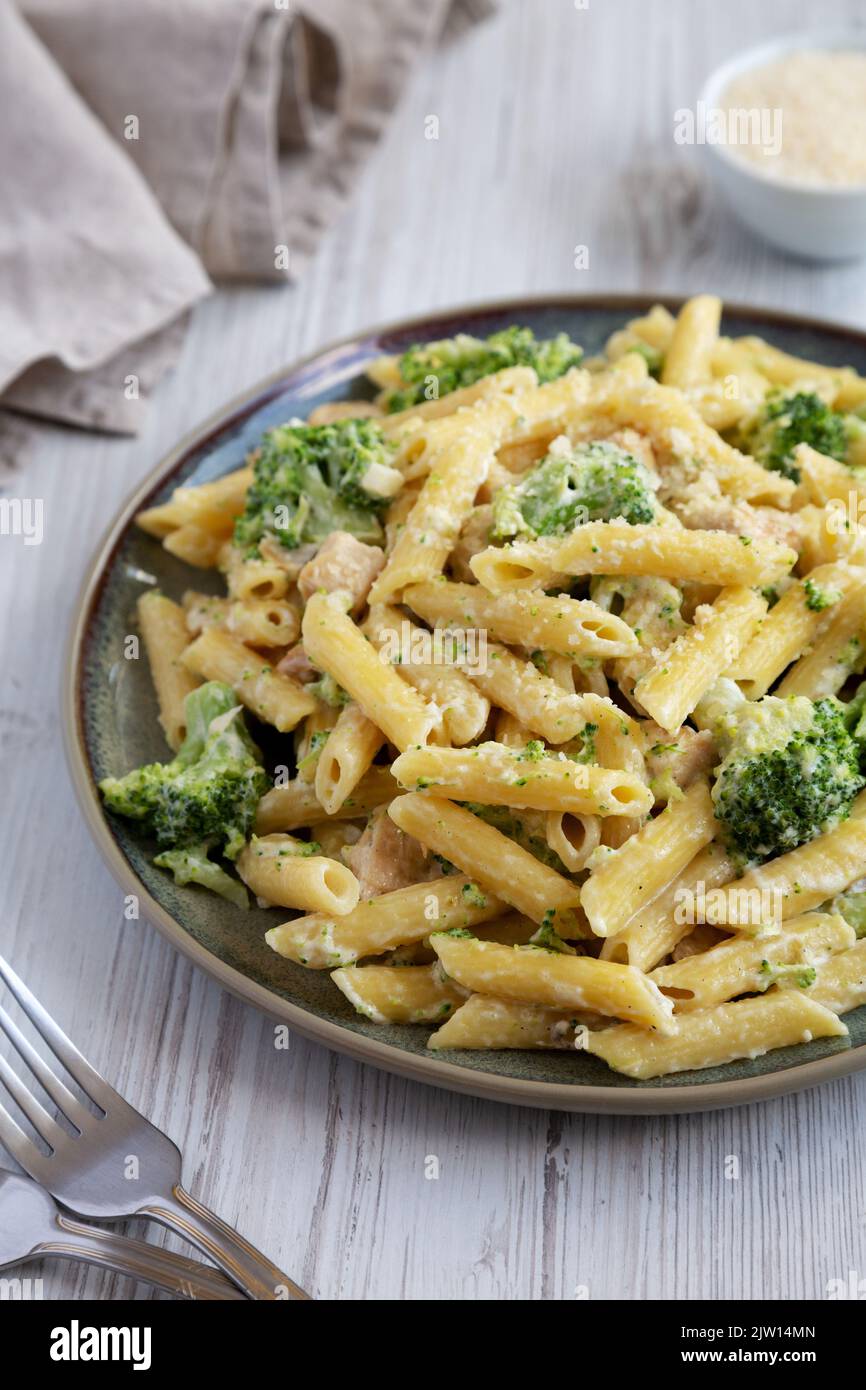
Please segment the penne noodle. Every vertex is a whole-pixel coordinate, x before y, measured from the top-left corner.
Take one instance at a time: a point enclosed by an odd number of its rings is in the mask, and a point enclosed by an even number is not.
[[[508,999],[500,999],[473,993],[429,1038],[427,1045],[431,1050],[466,1049],[574,1049],[575,1029],[581,1026],[584,1019],[594,1016],[575,1010],[565,1011]]]
[[[638,649],[637,640],[627,624],[589,600],[576,600],[565,596],[550,597],[539,591],[519,591],[497,595],[487,594],[480,585],[450,583],[441,578],[424,584],[410,586],[404,593],[404,602],[420,616],[432,624],[484,629],[492,638],[506,643],[544,649],[565,656],[594,656],[604,658],[624,656]]]
[[[730,587],[722,590],[712,606],[701,606],[696,611],[694,625],[674,640],[645,675],[639,678],[634,687],[634,698],[661,727],[671,733],[676,731],[719,677],[739,655],[752,637],[767,609],[767,600],[750,588]]]
[[[853,930],[839,914],[811,913],[789,920],[778,935],[769,938],[737,937],[654,970],[650,977],[667,996],[673,998],[676,1013],[712,1007],[740,995],[763,992],[779,979],[786,979],[785,968],[793,969],[792,987],[808,988],[811,982],[809,968],[821,965],[833,955],[852,946],[856,938]]]
[[[528,851],[470,812],[440,797],[409,793],[390,802],[389,815],[399,827],[435,853],[441,855],[480,885],[485,893],[497,892],[502,899],[537,923],[550,925],[563,936],[580,936],[588,934],[579,913],[580,889],[554,870],[541,863]]]
[[[334,815],[352,794],[371,765],[374,758],[384,742],[384,736],[379,728],[368,719],[358,705],[350,704],[343,708],[318,757],[315,773],[315,789],[317,798],[328,815]]]
[[[676,1032],[672,1005],[649,978],[635,968],[534,946],[509,946],[479,941],[467,933],[440,931],[431,934],[431,943],[447,975],[471,991],[561,1009],[580,1009],[628,1020],[645,1029],[667,1034]]]
[[[786,989],[758,997],[725,1004],[679,1017],[679,1032],[673,1037],[655,1036],[631,1024],[588,1034],[585,1049],[604,1060],[612,1069],[640,1081],[671,1073],[716,1066],[741,1058],[755,1058],[771,1050],[819,1038],[845,1036],[848,1031],[835,1015],[798,990]]]
[[[285,834],[275,834],[262,837],[255,837],[242,850],[237,861],[237,868],[241,878],[256,896],[268,904],[316,912],[335,913],[342,916],[350,912],[359,902],[359,885],[357,879],[345,865],[327,857],[307,853],[308,845]]]
[[[615,521],[587,523],[562,539],[548,538],[484,550],[469,562],[479,583],[496,595],[519,589],[552,587],[562,575],[645,575],[726,585],[767,586],[787,575],[797,559],[795,552],[775,541],[745,538],[746,544],[737,536],[724,532],[678,529]]]
[[[599,936],[610,937],[621,931],[635,914],[658,895],[714,837],[717,831],[709,789],[704,781],[694,783],[680,800],[673,801],[656,817],[648,822],[620,848],[614,851],[592,870],[582,889],[581,902],[594,933]]]
[[[289,832],[307,826],[315,826],[330,819],[340,820],[362,818],[376,808],[392,799],[399,791],[388,767],[372,766],[336,812],[329,816],[319,801],[312,784],[298,779],[276,786],[264,795],[258,805],[255,827],[256,833],[263,835],[279,831]]]
[[[370,643],[343,607],[339,594],[313,594],[305,607],[302,626],[304,647],[311,662],[332,676],[352,697],[369,720],[379,728],[388,740],[402,750],[413,744],[424,744],[435,734],[442,736],[442,716],[437,707],[426,703],[421,695],[382,661],[374,645]]]
[[[151,591],[139,597],[137,608],[138,622],[149,663],[159,711],[158,717],[169,747],[176,752],[186,736],[185,700],[187,695],[199,684],[199,680],[183,665],[182,658],[189,640],[183,609],[161,594]]]
[[[648,814],[653,804],[653,794],[641,779],[630,774],[574,762],[564,754],[546,756],[540,745],[530,745],[519,751],[495,742],[486,742],[467,749],[411,749],[399,756],[391,767],[394,776],[403,788],[425,791],[430,787],[443,796],[491,805],[507,805],[525,809],[558,810],[576,815],[605,816],[615,814],[637,816]]]
[[[421,941],[435,930],[448,930],[453,927],[468,928],[500,916],[505,908],[503,902],[492,895],[480,895],[474,883],[458,875],[417,884],[359,902],[355,908],[341,916],[319,912],[287,922],[268,931],[265,938],[269,946],[280,955],[313,969],[330,969],[351,964],[363,957],[379,955],[396,947]]]
[[[231,636],[215,628],[207,628],[184,652],[183,661],[188,670],[204,679],[224,682],[234,689],[240,702],[263,722],[271,724],[281,732],[288,732],[316,708],[316,699],[297,682],[275,670],[262,656]]]
[[[445,976],[438,964],[414,966],[393,966],[375,965],[341,967],[331,973],[331,978],[357,1012],[371,1021],[380,1024],[440,1023],[466,1000],[467,991]]]

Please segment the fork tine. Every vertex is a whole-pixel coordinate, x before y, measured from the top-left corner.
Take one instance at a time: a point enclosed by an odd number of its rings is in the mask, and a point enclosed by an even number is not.
[[[31,1093],[2,1056],[0,1059],[0,1081],[39,1134],[53,1150],[68,1136]]]
[[[0,954],[0,976],[57,1058],[91,1099],[100,1105],[100,1097],[114,1099],[116,1094],[99,1075],[67,1037],[2,956]]]
[[[0,1140],[11,1155],[26,1172],[35,1180],[47,1186],[50,1181],[49,1168],[50,1160],[46,1159],[29,1137],[23,1131],[0,1102]]]
[[[91,1116],[35,1050],[2,1006],[0,1006],[0,1028],[7,1036],[20,1056],[46,1092],[66,1117],[79,1129]]]

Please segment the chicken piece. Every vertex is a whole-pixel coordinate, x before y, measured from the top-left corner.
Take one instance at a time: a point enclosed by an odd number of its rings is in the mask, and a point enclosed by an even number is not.
[[[477,579],[469,566],[470,559],[490,545],[489,534],[492,524],[493,509],[490,504],[474,507],[464,524],[450,557],[451,574],[457,582],[476,583]]]
[[[441,867],[418,842],[398,828],[388,814],[386,806],[374,810],[361,837],[356,844],[343,851],[343,858],[359,880],[361,900],[443,876]]]
[[[344,591],[351,595],[353,611],[357,611],[363,606],[374,580],[381,570],[385,561],[384,552],[379,548],[361,542],[347,532],[335,531],[323,542],[314,558],[304,565],[298,576],[298,589],[305,601],[321,590],[328,592]]]
[[[772,507],[754,506],[747,501],[720,495],[712,497],[702,494],[669,499],[667,506],[688,529],[719,530],[753,538],[768,539],[799,549],[803,539],[802,521],[796,512],[784,512]]]
[[[286,548],[274,536],[264,536],[259,543],[259,552],[262,558],[285,570],[291,580],[295,580],[303,567],[314,558],[318,548],[317,543],[306,543],[293,549]]]
[[[278,672],[289,676],[302,684],[308,684],[318,679],[320,674],[310,663],[302,643],[298,643],[287,650],[275,667]]]
[[[708,774],[718,761],[718,755],[712,735],[708,730],[697,731],[684,724],[675,734],[669,734],[651,719],[640,722],[646,741],[646,771],[657,802],[667,802],[676,789],[685,790],[701,776]]]

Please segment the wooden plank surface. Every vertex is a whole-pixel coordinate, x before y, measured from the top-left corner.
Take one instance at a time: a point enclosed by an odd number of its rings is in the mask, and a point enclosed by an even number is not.
[[[737,226],[704,180],[702,152],[673,142],[673,111],[694,102],[702,79],[715,64],[746,45],[804,25],[796,0],[728,0],[724,6],[669,0],[507,0],[497,18],[424,63],[346,213],[302,284],[291,289],[228,289],[197,310],[177,372],[163,385],[140,438],[123,442],[52,428],[3,436],[0,481],[10,495],[45,499],[45,544],[0,537],[0,870],[4,886],[0,944],[93,1061],[183,1147],[188,1184],[321,1298],[338,1299],[804,1298],[825,1296],[827,1280],[866,1270],[866,1148],[862,1142],[866,1075],[755,1108],[654,1120],[567,1116],[474,1102],[380,1074],[295,1038],[288,1052],[274,1051],[272,1024],[196,972],[147,925],[123,922],[122,901],[79,819],[64,767],[57,711],[64,638],[75,593],[97,538],[135,483],[184,432],[231,396],[295,356],[370,323],[464,300],[546,291],[717,291],[725,296],[864,323],[866,277],[862,266],[818,268],[776,255]],[[60,1264],[42,1269],[47,1296],[149,1297],[123,1281]],[[820,11],[826,25],[858,18],[858,0],[830,0]],[[439,116],[439,140],[424,139],[428,115]],[[589,268],[573,267],[577,245],[588,246]],[[424,1176],[430,1155],[438,1158],[439,1178]]]

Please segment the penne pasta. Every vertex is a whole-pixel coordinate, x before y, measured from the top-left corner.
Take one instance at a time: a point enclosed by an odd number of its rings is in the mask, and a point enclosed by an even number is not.
[[[794,988],[808,988],[813,981],[815,966],[821,965],[833,955],[852,946],[855,940],[854,930],[838,914],[813,913],[790,919],[778,935],[766,938],[738,937],[654,970],[650,977],[667,996],[673,999],[676,1013],[712,1007],[740,995],[763,992],[780,979],[790,979]]]
[[[304,612],[302,629],[305,649],[311,661],[334,678],[352,697],[366,716],[389,740],[402,749],[414,744],[424,744],[436,733],[440,733],[442,722],[440,710],[424,701],[421,695],[381,660],[374,646],[370,643],[345,610],[338,595],[315,594],[309,600]]]
[[[592,870],[582,889],[581,903],[596,936],[609,937],[623,930],[632,917],[659,894],[714,837],[717,831],[709,789],[704,781],[694,783],[681,800],[671,802],[656,818],[649,821],[621,847],[614,851]]]
[[[527,1003],[538,1003],[560,1009],[578,1009],[629,1020],[645,1029],[667,1034],[676,1032],[672,1005],[645,974],[631,967],[529,945],[512,947],[473,939],[469,933],[435,931],[430,941],[447,975],[470,990]]]
[[[728,585],[768,586],[786,575],[797,560],[796,553],[776,541],[753,539],[747,545],[737,536],[724,532],[678,529],[615,521],[587,523],[562,539],[541,539],[483,551],[469,562],[479,583],[496,595],[524,588],[545,588],[554,586],[562,575],[653,575],[658,577]]]
[[[260,837],[254,836],[238,857],[237,866],[240,876],[257,897],[272,905],[345,915],[357,905],[359,896],[358,881],[348,868],[335,860],[320,855],[307,853],[309,846],[283,833]]]
[[[578,764],[563,754],[546,756],[540,744],[530,744],[522,749],[511,749],[495,742],[486,742],[467,749],[411,749],[397,757],[391,771],[401,786],[411,790],[432,790],[455,799],[541,810],[559,810],[576,815],[646,815],[653,805],[653,795],[642,779],[624,772],[617,772],[589,764]]]
[[[476,884],[458,875],[415,885],[360,902],[348,913],[338,916],[320,912],[290,921],[269,930],[265,938],[269,946],[280,955],[313,969],[329,969],[352,964],[360,958],[378,955],[399,946],[422,941],[434,930],[448,930],[453,927],[468,928],[500,916],[505,908],[503,902],[492,895],[479,895]]]
[[[233,637],[215,628],[208,628],[185,650],[182,660],[187,669],[195,675],[207,680],[221,681],[233,688],[240,702],[263,722],[272,725],[281,732],[288,732],[316,708],[315,698],[297,682],[275,670],[265,658]]]
[[[589,600],[577,600],[563,596],[550,597],[539,591],[519,591],[497,595],[487,594],[480,585],[456,584],[441,579],[409,587],[404,594],[404,602],[430,624],[482,628],[497,641],[534,648],[540,648],[565,656],[592,656],[604,658],[623,656],[637,649],[637,640],[628,625]]]
[[[634,687],[634,698],[662,728],[673,734],[681,726],[716,680],[737,657],[753,635],[767,609],[766,599],[748,587],[724,588],[712,606],[701,606],[696,611],[694,625],[678,637]]]
[[[443,798],[409,793],[390,802],[389,815],[399,827],[435,853],[441,855],[480,885],[484,893],[498,893],[502,899],[537,923],[550,925],[563,936],[579,936],[587,934],[579,913],[580,889],[496,829],[468,811]]]
[[[331,978],[357,1012],[376,1024],[397,1023],[401,1024],[438,1023],[452,1014],[466,999],[467,991],[445,976],[438,964],[413,966],[387,966],[375,965],[341,967],[331,973]]]
[[[585,1050],[605,1061],[612,1069],[639,1081],[682,1071],[718,1066],[740,1058],[755,1058],[769,1051],[818,1038],[846,1036],[847,1029],[834,1014],[799,991],[788,989],[687,1014],[679,1019],[679,1032],[673,1037],[655,1036],[631,1024],[588,1034]]]
[[[169,746],[174,752],[178,750],[186,735],[185,699],[200,682],[183,664],[182,657],[189,640],[183,609],[161,594],[153,591],[141,595],[137,607],[138,622],[147,655],[158,704],[158,717]]]

